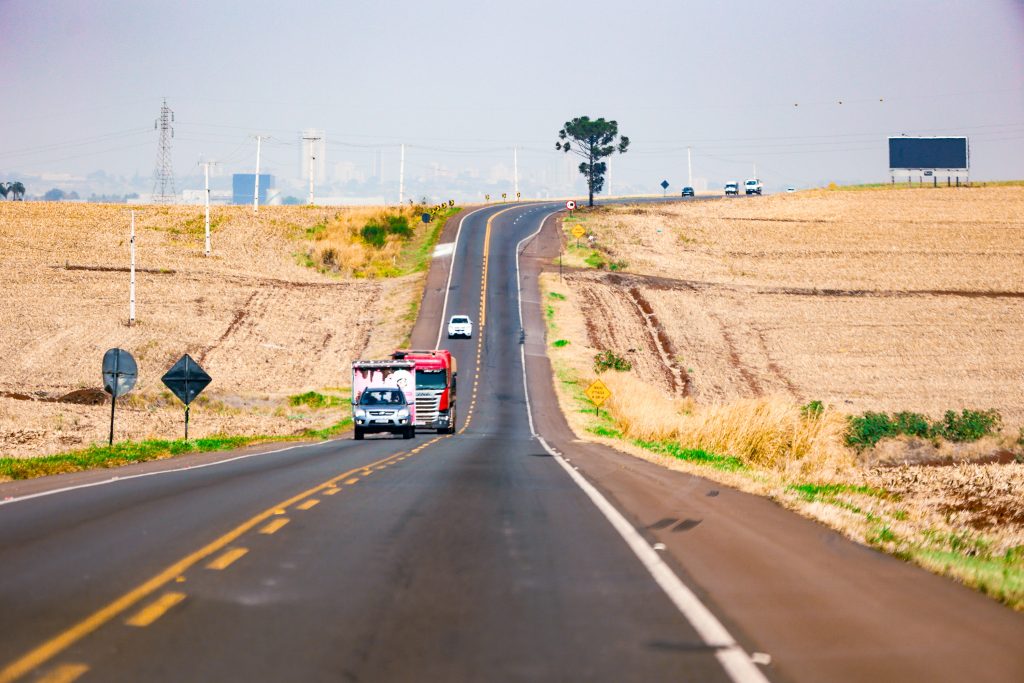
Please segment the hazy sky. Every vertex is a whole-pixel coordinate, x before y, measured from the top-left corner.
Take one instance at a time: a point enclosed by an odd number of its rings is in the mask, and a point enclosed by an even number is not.
[[[718,187],[725,179],[748,177],[754,164],[768,187],[887,179],[886,136],[894,134],[965,134],[971,137],[972,174],[977,179],[1024,178],[1024,0],[777,0],[766,2],[537,1],[327,2],[76,0],[0,0],[0,172],[85,174],[98,169],[119,174],[152,176],[157,140],[153,124],[164,96],[177,114],[173,156],[177,176],[194,175],[200,156],[224,160],[227,173],[253,170],[256,131],[275,136],[265,147],[264,168],[285,176],[297,174],[299,130],[314,127],[327,131],[329,167],[349,161],[365,166],[379,147],[387,176],[397,175],[398,143],[407,142],[409,176],[423,173],[436,161],[454,173],[477,171],[485,179],[497,164],[512,165],[512,147],[518,145],[521,174],[554,183],[560,158],[553,147],[560,124],[579,114],[615,118],[634,144],[628,154],[611,162],[613,190],[627,185],[654,191],[664,177],[678,187],[686,182],[686,146],[693,147],[694,175]]]

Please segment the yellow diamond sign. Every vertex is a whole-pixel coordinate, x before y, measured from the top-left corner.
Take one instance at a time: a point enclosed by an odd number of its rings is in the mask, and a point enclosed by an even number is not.
[[[600,379],[596,379],[593,383],[588,386],[584,392],[587,398],[596,406],[600,407],[611,395],[611,391]]]
[[[577,239],[582,238],[586,233],[585,227],[578,225],[572,229],[571,234]]]

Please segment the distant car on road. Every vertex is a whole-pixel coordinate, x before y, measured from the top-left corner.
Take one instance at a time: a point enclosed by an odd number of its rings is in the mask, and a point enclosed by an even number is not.
[[[739,185],[738,181],[730,181],[725,184],[724,191],[725,195],[738,195],[739,189]]]
[[[695,196],[694,188],[690,187],[683,187],[681,195],[683,197],[691,197]]]
[[[786,188],[786,192],[789,193],[794,193],[796,192],[796,188],[793,186],[789,186]]]
[[[465,315],[453,315],[448,325],[448,338],[462,337],[468,339],[472,337],[473,325],[469,317]]]

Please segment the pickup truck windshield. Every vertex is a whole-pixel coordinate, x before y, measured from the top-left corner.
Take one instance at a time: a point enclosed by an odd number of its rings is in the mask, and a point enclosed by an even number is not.
[[[451,319],[451,323],[456,324],[461,324],[468,323],[469,319],[465,317],[454,317]]]
[[[405,401],[403,396],[399,390],[366,390],[360,395],[359,405],[404,405]]]
[[[443,390],[447,384],[447,372],[443,369],[437,370],[417,370],[416,375],[416,389]]]

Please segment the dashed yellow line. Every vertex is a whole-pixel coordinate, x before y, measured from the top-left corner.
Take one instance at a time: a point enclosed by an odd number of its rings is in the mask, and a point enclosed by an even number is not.
[[[79,663],[66,663],[54,667],[50,672],[38,679],[38,683],[71,683],[77,679],[89,670],[89,666]]]
[[[353,485],[357,483],[360,479],[358,477],[354,477],[349,479],[344,482],[347,485]]]
[[[315,506],[319,504],[319,499],[310,499],[296,506],[298,510],[308,510]]]
[[[150,625],[172,608],[184,600],[186,596],[184,593],[176,592],[167,592],[126,620],[127,625],[135,627],[146,627]]]
[[[336,494],[341,490],[338,488],[332,488],[325,490],[323,493],[324,495],[331,496]],[[403,458],[399,458],[400,460]]]
[[[273,534],[291,521],[287,518],[279,518],[270,522],[260,529],[259,533],[267,535]]]
[[[241,547],[236,547],[228,550],[206,565],[207,568],[213,570],[223,570],[249,552],[247,548]]]

